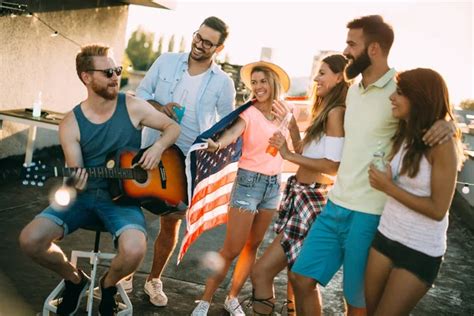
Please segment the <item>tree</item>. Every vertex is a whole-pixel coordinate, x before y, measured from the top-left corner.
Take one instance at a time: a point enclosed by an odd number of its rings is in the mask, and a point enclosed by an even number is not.
[[[155,51],[154,57],[153,59],[155,60],[162,54],[163,50],[163,43],[164,39],[163,35],[161,35],[158,41],[158,47],[156,53]]]
[[[175,41],[175,35],[173,34],[170,39],[168,45],[168,52],[172,52],[174,51]]]
[[[126,49],[126,53],[130,59],[135,70],[141,70],[146,71],[150,67],[154,60],[155,54],[153,48],[154,33],[146,32],[143,28],[139,27],[136,31],[133,32],[130,38]]]
[[[459,107],[463,109],[464,110],[474,110],[474,99],[466,99],[462,101],[461,101],[459,105]]]
[[[179,51],[180,53],[185,52],[186,48],[186,45],[184,36],[181,36],[180,44],[179,47]]]

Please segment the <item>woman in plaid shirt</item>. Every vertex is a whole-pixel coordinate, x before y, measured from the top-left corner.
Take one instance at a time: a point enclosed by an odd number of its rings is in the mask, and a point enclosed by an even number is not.
[[[326,196],[333,183],[339,165],[344,139],[343,123],[345,107],[345,99],[349,84],[344,78],[343,74],[347,61],[343,55],[337,54],[325,57],[315,78],[316,86],[316,96],[312,111],[312,123],[306,131],[304,138],[297,143],[293,153],[288,149],[285,138],[281,133],[277,133],[270,139],[270,143],[279,149],[283,158],[299,165],[296,175],[289,177],[279,209],[279,216],[273,228],[278,235],[252,269],[251,277],[253,286],[253,310],[256,315],[268,315],[272,313],[274,308],[273,278],[286,267],[290,270],[299,253],[304,239],[314,220],[326,203]],[[294,312],[293,305],[293,292],[290,284],[288,284],[288,313]],[[281,105],[275,104],[274,113],[282,118],[286,115],[287,109]],[[292,135],[300,133],[294,118],[289,127]]]

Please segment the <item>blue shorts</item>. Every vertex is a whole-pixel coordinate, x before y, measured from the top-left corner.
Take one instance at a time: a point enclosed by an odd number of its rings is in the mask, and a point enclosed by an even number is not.
[[[254,213],[257,213],[259,209],[277,209],[280,199],[280,175],[270,176],[255,172],[239,168],[237,172],[236,181],[234,184],[231,195],[230,206]]]
[[[41,217],[49,219],[64,229],[63,237],[82,227],[103,227],[113,235],[115,243],[122,232],[128,229],[135,229],[141,231],[147,236],[145,220],[143,213],[139,206],[131,205],[118,205],[113,202],[107,190],[99,189],[91,189],[79,194],[71,206],[63,210],[56,209],[51,205],[42,211],[37,217]]]
[[[364,279],[368,253],[379,223],[380,215],[369,214],[351,210],[339,206],[328,200],[327,204],[315,221],[303,243],[301,251],[292,268],[292,272],[314,279],[325,287],[342,265],[343,269],[343,293],[349,305],[356,307],[365,307],[364,286]]]

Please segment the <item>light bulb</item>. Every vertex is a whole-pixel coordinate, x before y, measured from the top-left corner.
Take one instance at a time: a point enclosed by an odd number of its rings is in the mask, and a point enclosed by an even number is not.
[[[69,190],[66,188],[60,188],[55,192],[54,196],[55,202],[60,206],[66,207],[71,201],[71,196]]]
[[[462,189],[462,193],[464,194],[468,194],[470,191],[469,185],[465,184]]]
[[[57,210],[63,210],[69,207],[75,200],[77,193],[74,187],[67,185],[63,185],[58,188],[50,193],[50,195],[49,199],[52,207]]]

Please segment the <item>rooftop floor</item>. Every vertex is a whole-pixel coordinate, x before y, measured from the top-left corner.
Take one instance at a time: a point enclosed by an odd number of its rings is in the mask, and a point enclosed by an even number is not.
[[[24,255],[19,248],[18,237],[21,229],[48,204],[47,192],[54,184],[53,180],[43,188],[22,187],[17,180],[11,181],[0,185],[0,234],[3,238],[0,248],[0,315],[37,315],[41,310],[44,299],[60,280],[55,274],[35,264]],[[134,291],[131,295],[131,300],[134,306],[135,315],[189,315],[195,306],[194,301],[201,296],[204,282],[210,272],[200,265],[200,259],[205,252],[220,249],[225,233],[225,225],[204,234],[190,249],[180,266],[176,266],[176,252],[164,273],[164,288],[169,298],[169,305],[161,309],[150,304],[143,290],[144,281],[151,266],[153,241],[159,230],[159,218],[148,212],[146,215],[149,235],[147,255],[134,280]],[[434,288],[430,290],[416,308],[412,315],[474,315],[474,234],[458,216],[455,209],[451,212],[448,236],[448,250],[438,278]],[[341,283],[341,272],[339,272],[329,285],[322,290],[325,315],[341,315],[343,310]],[[60,245],[68,256],[72,249],[89,251],[93,248],[94,232],[81,230],[63,240]],[[209,315],[226,315],[222,306],[230,280],[228,276],[216,293]],[[275,288],[278,302],[276,310],[279,314],[285,296],[286,286],[286,273],[281,273],[275,281]],[[101,250],[105,252],[113,251],[111,239],[108,234],[104,234],[101,243]],[[261,249],[263,250],[275,236],[269,229]],[[240,295],[241,299],[247,297],[252,290],[248,281]],[[85,299],[78,314],[85,315]],[[83,260],[78,263],[87,271],[87,261]],[[181,228],[181,238],[184,232],[184,224]],[[107,268],[102,265],[99,274]]]

